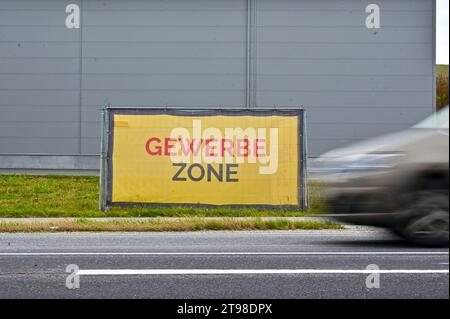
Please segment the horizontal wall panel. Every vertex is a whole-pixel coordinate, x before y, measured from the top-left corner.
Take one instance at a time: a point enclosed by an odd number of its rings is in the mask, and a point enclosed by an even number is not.
[[[433,92],[347,92],[297,92],[293,91],[289,92],[271,92],[258,92],[258,105],[262,107],[284,106],[291,107],[305,106],[308,109],[314,107],[360,107],[364,108],[381,107],[400,107],[425,108],[431,115],[432,109]]]
[[[17,90],[7,90],[1,92],[0,106],[34,106],[38,107],[45,106],[75,106],[79,104],[79,98],[80,94],[79,89],[69,90],[65,91],[61,90],[26,90],[18,88]]]
[[[3,30],[3,27],[7,27],[16,26],[21,28],[30,27],[64,27],[65,22],[67,15],[65,12],[65,6],[61,4],[59,10],[57,9],[51,11],[49,10],[38,10],[40,9],[32,10],[23,10],[18,9],[12,10],[0,10],[0,25]],[[15,2],[25,2],[21,0]],[[36,0],[33,2],[37,2]]]
[[[126,75],[159,75],[163,76],[168,75],[216,75],[220,74],[229,75],[240,75],[244,76],[243,71],[245,68],[245,62],[242,58],[230,59],[216,59],[212,58],[198,59],[189,59],[185,58],[173,59],[148,59],[144,58],[130,59],[98,58],[84,58],[83,65],[84,74],[103,74]]]
[[[292,10],[286,11],[278,10],[261,10],[258,16],[258,23],[265,27],[300,27],[337,28],[346,28],[350,27],[359,28],[365,23],[367,16],[364,6],[360,6],[358,10],[318,10],[314,11],[310,10]],[[433,27],[433,10],[415,11],[388,11],[383,8],[382,22],[383,28],[389,29],[396,28],[412,27],[416,28]]]
[[[258,28],[258,42],[285,43],[290,43],[294,44],[299,42],[307,44],[320,43],[327,43],[365,44],[384,44],[388,43],[399,44],[432,44],[432,39],[428,36],[433,33],[433,27],[414,28],[414,32],[409,28],[385,28],[378,30],[371,30],[359,27],[351,28],[338,28],[334,27],[326,28],[311,28],[286,26],[288,27],[283,27],[283,31],[281,34],[279,28],[271,27]]]
[[[19,0],[21,1],[15,0],[2,0],[0,3],[0,10],[17,10],[30,11],[49,10],[58,11],[65,10],[67,3],[62,1],[56,0]],[[80,3],[80,0],[71,0],[71,3]]]
[[[0,106],[0,126],[2,122],[26,122],[24,121],[41,123],[44,125],[49,122],[57,122],[72,123],[77,121],[79,115],[79,111],[77,107],[57,106],[38,106],[35,105],[31,106]]]
[[[106,103],[114,107],[137,106],[159,107],[163,106],[182,107],[218,107],[216,106],[231,107],[242,106],[245,102],[244,98],[245,94],[244,90],[240,90],[194,91],[179,91],[175,90],[155,91],[124,91],[111,90],[107,91],[83,91],[83,105],[96,107],[100,107]]]
[[[22,138],[26,139],[31,138],[37,138],[41,139],[46,138],[77,138],[78,125],[75,121],[69,122],[56,121],[40,122],[28,122],[0,122],[0,134],[1,138]]]
[[[290,44],[280,43],[260,43],[257,45],[258,57],[261,59],[267,58],[290,59],[328,59],[332,58],[337,59],[362,59],[366,60],[377,59],[429,59],[433,54],[433,47],[431,43],[425,44],[356,44],[339,43],[335,44],[327,43],[307,43],[303,44],[295,43]]]
[[[135,10],[133,11],[90,11],[87,9],[84,13],[83,17],[84,26],[87,27],[99,26],[103,28],[107,26],[120,27],[131,27],[135,29],[139,27],[161,27],[163,26],[172,28],[181,27],[221,27],[238,26],[243,27],[246,20],[246,13],[245,8],[242,8],[242,1],[238,1],[239,5],[233,10],[209,10],[206,15],[204,10],[185,10],[182,15],[179,10],[161,10],[156,9],[152,10],[140,11]],[[90,31],[95,28],[89,28]]]
[[[65,139],[57,138],[46,139],[34,138],[20,138],[12,139],[0,138],[0,149],[4,155],[3,150],[7,150],[7,153],[12,154],[58,154],[63,155],[67,154],[69,155],[76,154],[78,147],[79,142],[78,138]]]
[[[274,59],[273,64],[268,60],[258,65],[258,75],[282,75],[291,76],[295,75],[302,76],[311,76],[322,75],[326,76],[333,75],[341,76],[350,75],[383,76],[414,76],[418,75],[425,76],[434,76],[432,70],[429,65],[428,61],[410,59],[402,60],[352,60],[354,59],[340,60],[331,58],[326,60],[317,61],[313,59],[309,60],[299,60],[295,59],[289,60],[284,60]]]
[[[79,57],[80,49],[78,43],[57,43],[53,42],[49,43],[37,42],[0,42],[0,58],[47,58],[45,59],[51,58],[55,59],[62,58],[75,58]],[[39,64],[39,61],[35,62]]]
[[[154,45],[159,42],[194,43],[196,42],[207,43],[211,45],[216,45],[220,42],[238,42],[243,43],[245,40],[245,34],[243,31],[244,26],[232,27],[197,26],[193,27],[168,27],[152,26],[148,27],[138,26],[136,27],[86,27],[84,30],[84,40],[87,42],[93,42],[97,43],[106,42],[150,42]]]
[[[74,74],[79,75],[80,67],[79,58],[65,58],[67,59],[60,58],[56,59],[48,58],[38,59],[28,58],[24,58],[20,59],[0,59],[0,74]]]
[[[335,107],[337,108],[329,107],[325,108],[315,107],[309,109],[307,114],[308,120],[311,125],[320,124],[347,123],[352,125],[356,123],[360,124],[365,123],[398,124],[406,124],[411,123],[411,125],[417,123],[429,115],[429,110],[422,107],[418,108],[404,107],[380,108],[354,107],[355,108]]]
[[[258,10],[281,11],[317,11],[321,12],[326,11],[347,11],[351,10],[358,11],[364,11],[367,5],[372,2],[366,2],[359,0],[325,0],[327,1],[319,0],[281,0],[277,1],[263,0],[258,0]],[[379,0],[375,3],[387,11],[432,11],[433,7],[433,0]]]
[[[162,90],[182,91],[197,90],[203,91],[228,89],[240,91],[245,85],[245,78],[241,75],[181,75],[137,75],[112,75],[87,75],[83,76],[84,87],[90,90],[128,90],[132,91],[141,90],[155,91]],[[2,82],[0,77],[0,88]]]
[[[63,18],[59,26],[0,26],[0,43],[3,42],[55,42],[59,41],[64,42],[78,42],[79,38],[79,34],[78,31],[70,30],[65,27],[65,22]]]
[[[131,59],[138,58],[144,58],[148,59],[153,58],[160,58],[164,59],[169,58],[181,58],[179,59],[192,58],[200,59],[209,58],[225,59],[236,58],[240,58],[244,59],[245,55],[245,43],[191,43],[187,42],[173,43],[128,43],[124,44],[118,43],[101,43],[100,41],[87,43],[83,47],[83,57],[92,58],[127,58]]]
[[[57,89],[66,90],[71,90],[79,88],[80,78],[80,74],[28,74],[22,75],[10,74],[4,75],[0,74],[0,90],[6,90],[11,89],[11,90],[19,88],[22,90],[30,89],[31,90],[59,90]]]
[[[181,13],[187,11],[203,11],[216,13],[223,11],[241,11],[246,9],[246,1],[238,0],[229,0],[225,1],[221,0],[178,0],[162,1],[134,0],[126,2],[122,0],[93,0],[91,1],[85,1],[84,5],[84,9],[88,11],[96,10],[103,11],[173,11]]]
[[[397,92],[401,91],[412,92],[417,92],[422,91],[429,92],[433,90],[433,76],[396,76],[374,77],[369,75],[365,76],[314,76],[310,75],[304,76],[294,76],[290,78],[282,75],[274,76],[265,76],[258,77],[258,87],[259,91],[296,91],[300,92],[311,91],[324,92],[328,91],[355,92],[363,91],[378,92]]]
[[[316,123],[313,125],[309,126],[308,136],[312,139],[328,139],[332,137],[334,139],[365,139],[395,131],[408,128],[411,125],[403,124],[375,123],[352,123],[352,125],[345,123]]]

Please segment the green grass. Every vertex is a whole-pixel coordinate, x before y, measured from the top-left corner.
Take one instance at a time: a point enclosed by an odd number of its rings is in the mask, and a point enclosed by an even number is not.
[[[436,74],[438,76],[442,76],[449,77],[449,65],[437,65]]]
[[[265,220],[256,218],[241,220],[226,218],[218,220],[211,220],[196,218],[170,221],[157,219],[143,221],[133,220],[94,221],[82,218],[78,220],[62,220],[54,222],[0,222],[0,233],[53,232],[165,232],[220,231],[253,231],[282,230],[305,230],[342,229],[342,226],[329,222],[299,221],[290,221],[285,219]]]
[[[448,106],[449,102],[449,66],[447,65],[438,65],[437,68],[436,91],[437,96],[436,97],[436,105],[438,110],[446,106]]]
[[[314,206],[309,213],[297,211],[268,211],[252,209],[228,209],[224,208],[208,209],[179,207],[163,208],[113,208],[107,213],[99,212],[98,207],[99,177],[83,176],[36,176],[14,175],[0,175],[0,218],[56,217],[75,217],[79,218],[98,217],[293,217],[313,214],[323,210],[323,204],[317,194],[319,193],[318,186],[312,187]]]

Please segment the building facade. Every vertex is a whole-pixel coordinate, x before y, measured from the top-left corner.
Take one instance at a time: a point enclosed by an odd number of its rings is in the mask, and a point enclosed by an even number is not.
[[[194,107],[249,108],[304,107],[307,111],[309,156],[314,157],[328,150],[378,135],[406,128],[432,113],[435,107],[435,0],[319,0],[17,0],[0,0],[0,172],[22,172],[97,173],[100,144],[100,110],[105,103],[115,107]]]

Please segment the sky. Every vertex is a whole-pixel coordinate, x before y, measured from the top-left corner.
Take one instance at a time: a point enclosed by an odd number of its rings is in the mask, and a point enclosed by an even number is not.
[[[438,64],[449,64],[449,0],[437,0],[437,61]]]

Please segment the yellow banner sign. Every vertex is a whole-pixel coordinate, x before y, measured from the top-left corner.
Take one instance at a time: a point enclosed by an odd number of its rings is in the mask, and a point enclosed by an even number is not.
[[[111,135],[109,155],[110,166],[109,187],[109,204],[178,204],[233,206],[299,206],[302,201],[302,182],[303,142],[302,137],[303,113],[298,111],[272,112],[209,112],[143,111],[139,112],[121,111],[112,112],[110,116]]]

